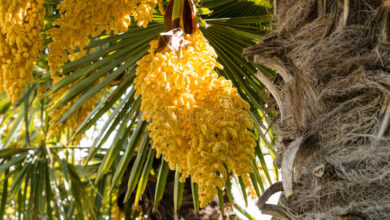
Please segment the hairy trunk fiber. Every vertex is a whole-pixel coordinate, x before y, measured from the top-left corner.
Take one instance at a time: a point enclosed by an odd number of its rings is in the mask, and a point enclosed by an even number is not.
[[[277,28],[269,37],[259,44],[246,49],[243,54],[251,61],[273,68],[282,80],[267,79],[261,71],[256,74],[277,101],[280,116],[277,127],[278,141],[278,157],[275,163],[281,168],[283,181],[271,187],[257,203],[263,212],[285,219],[390,219],[390,46],[390,0],[276,0]],[[282,206],[274,206],[266,204],[267,197],[278,191],[283,191]]]

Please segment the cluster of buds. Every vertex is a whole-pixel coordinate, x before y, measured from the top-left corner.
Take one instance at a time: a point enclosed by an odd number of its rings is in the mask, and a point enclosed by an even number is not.
[[[138,20],[137,25],[145,27],[153,20],[153,10],[157,4],[157,0],[92,0],[88,1],[72,0],[66,0],[58,5],[60,11],[61,17],[53,23],[59,28],[54,28],[48,32],[52,35],[52,41],[49,45],[49,64],[52,75],[54,76],[56,72],[61,72],[61,66],[68,61],[68,52],[72,53],[77,46],[82,50],[89,42],[90,36],[95,37],[104,31],[118,33],[127,31],[131,21],[130,15],[133,15],[136,20]]]
[[[249,108],[248,103],[241,98],[236,88],[232,87],[232,82],[223,77],[219,77],[214,69],[215,67],[223,68],[216,60],[216,53],[199,31],[181,38],[178,30],[173,30],[168,42],[160,40],[151,42],[150,54],[141,59],[138,64],[136,83],[137,95],[142,95],[141,109],[144,113],[144,119],[150,122],[148,127],[153,143],[158,155],[163,154],[171,169],[175,169],[177,163],[179,171],[182,173],[181,182],[191,175],[194,182],[198,183],[201,205],[204,206],[214,199],[218,187],[222,190],[229,173],[232,172],[240,176],[245,176],[252,171],[252,161],[254,157],[254,148],[256,144],[256,137],[250,130],[253,126],[251,118],[245,110]],[[170,34],[162,34],[164,40]]]
[[[0,0],[0,92],[5,90],[11,102],[16,102],[21,96],[26,86],[26,82],[31,82],[33,79],[33,73],[34,63],[39,55],[39,51],[43,42],[43,39],[40,32],[44,27],[44,13],[43,0],[22,0],[16,1],[4,0]]]

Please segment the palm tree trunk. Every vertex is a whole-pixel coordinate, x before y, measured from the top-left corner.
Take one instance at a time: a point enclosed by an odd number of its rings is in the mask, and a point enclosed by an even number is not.
[[[390,125],[390,0],[278,0],[276,4],[277,27],[269,37],[259,44],[246,49],[243,54],[250,60],[262,65],[269,66],[279,74],[276,79],[269,79],[260,71],[256,74],[277,101],[280,115],[277,128],[278,142],[278,156],[275,164],[281,168],[283,182],[270,188],[258,202],[259,207],[264,213],[268,213],[283,219],[390,219]],[[278,191],[283,191],[280,207],[266,204],[268,197]]]

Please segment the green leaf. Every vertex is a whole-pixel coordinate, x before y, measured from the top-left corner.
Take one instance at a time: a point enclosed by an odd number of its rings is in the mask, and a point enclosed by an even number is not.
[[[272,3],[268,0],[247,0],[253,2],[257,5],[262,6],[268,8],[272,8]]]
[[[26,157],[29,154],[27,153],[23,153],[16,157],[11,159],[6,163],[2,164],[0,167],[0,173],[1,173],[8,169],[12,166],[23,161]]]
[[[64,217],[65,215],[64,200],[66,200],[62,198],[59,190],[60,188],[57,184],[57,180],[54,169],[53,170],[52,165],[49,166],[50,183],[51,189],[53,193],[54,199],[54,205],[57,212],[57,218],[60,218],[60,216]]]
[[[178,165],[176,165],[175,177],[174,184],[174,209],[176,214],[177,212],[181,206],[183,197],[184,183],[185,182],[180,182],[180,179],[181,175],[179,171],[178,170]]]
[[[111,193],[116,184],[120,176],[122,176],[125,171],[126,170],[129,163],[133,156],[136,147],[139,142],[141,135],[145,128],[146,124],[145,122],[140,122],[135,129],[132,134],[128,145],[127,145],[125,153],[122,156],[118,166],[116,167],[114,175],[111,184],[110,191]],[[144,134],[144,138],[146,137]],[[142,116],[141,114],[140,119]]]
[[[99,60],[99,58],[104,57],[110,53],[115,52],[129,45],[130,45],[131,42],[127,41],[122,41],[102,50],[97,51],[87,56],[81,58],[72,62],[66,64],[62,66],[63,72],[62,70],[62,74],[65,74],[75,70],[81,67],[97,60]],[[107,61],[105,62],[100,62],[103,64],[107,63]]]
[[[71,100],[90,87],[101,77],[106,74],[114,68],[118,66],[123,62],[129,59],[129,55],[125,56],[123,55],[129,52],[132,48],[133,47],[128,47],[130,48],[127,48],[122,51],[113,54],[112,56],[116,56],[112,59],[114,60],[110,60],[109,64],[105,65],[100,69],[93,74],[91,74],[88,76],[82,79],[70,88],[68,92],[62,96],[62,98],[57,102],[56,102],[52,108],[53,109],[57,108],[66,104]],[[72,76],[78,73],[76,73],[69,75]],[[66,79],[68,78],[66,77],[65,79],[59,82],[60,83]],[[74,81],[70,82],[73,83]]]
[[[155,195],[154,200],[154,211],[157,211],[158,205],[164,194],[169,168],[168,163],[162,158],[157,180]]]
[[[130,31],[124,33],[112,35],[106,38],[101,39],[93,41],[86,47],[88,48],[92,48],[103,45],[108,43],[112,43],[117,42],[120,40],[119,42],[125,41],[138,40],[145,40],[143,35],[154,35],[157,37],[159,33],[165,29],[162,19],[161,18],[161,22],[154,22],[157,21],[156,17],[155,15],[154,21],[148,25],[146,29],[142,27],[139,27],[135,25],[130,26]]]
[[[246,190],[245,184],[241,176],[238,177],[240,189],[242,194],[245,201],[246,207],[248,204],[248,196]]]
[[[45,174],[45,186],[46,204],[46,211],[48,218],[48,219],[52,220],[53,218],[53,211],[51,206],[51,202],[53,198],[52,195],[52,191],[50,187],[50,183],[49,168],[49,164],[47,160],[46,159]]]
[[[135,206],[138,206],[138,203],[142,194],[144,193],[147,183],[149,179],[148,179],[155,155],[156,152],[155,149],[154,149],[150,147],[146,162],[145,162],[138,185],[137,189],[134,204],[135,202]]]
[[[259,186],[257,180],[257,178],[256,178],[254,173],[250,173],[250,177],[251,181],[256,193],[257,197],[260,197],[260,191]]]
[[[84,215],[84,212],[87,212],[91,219],[96,219],[97,217],[96,216],[94,204],[90,194],[89,193],[85,188],[85,184],[81,181],[81,176],[72,164],[68,163],[68,167],[70,179],[71,179],[72,187],[71,187],[73,192],[72,195],[74,198],[77,194],[78,195],[80,196],[80,200],[76,201],[76,202],[80,201],[80,203],[76,203],[76,207],[79,209],[81,214]]]
[[[70,139],[72,139],[82,134],[94,125],[95,125],[98,119],[99,119],[113,107],[116,102],[120,97],[126,93],[127,87],[127,83],[130,81],[131,77],[127,76],[114,91],[109,94],[104,100],[99,102],[99,103],[79,126],[75,132]],[[125,97],[121,99],[120,103],[116,106],[114,111],[111,114],[109,118],[104,125],[100,130],[100,135],[96,135],[99,137],[103,134],[105,130],[112,121],[113,119],[122,108],[124,104],[128,101],[135,91],[136,90],[132,87],[129,93]],[[95,147],[95,143],[92,147],[93,150]],[[122,85],[126,84],[126,86]],[[97,140],[99,139],[94,139]]]
[[[262,192],[266,191],[265,190],[265,188],[263,180],[258,170],[258,169],[257,165],[255,161],[253,161],[253,171],[254,177],[255,177],[257,182],[260,187]]]
[[[62,123],[66,121],[73,113],[79,109],[91,98],[96,95],[101,91],[114,80],[120,76],[126,70],[133,64],[129,62],[121,66],[115,71],[99,83],[91,88],[90,88],[79,98],[77,100],[58,122],[58,123]],[[69,100],[64,100],[65,103],[71,100],[71,98],[67,99]],[[88,86],[87,84],[86,87]]]
[[[43,188],[44,186],[44,163],[41,161],[40,160],[39,167],[39,180],[36,193],[38,195],[36,195],[38,202],[39,210],[39,214],[40,216],[44,216],[45,214],[43,194],[44,192]]]
[[[149,131],[145,131],[138,150],[138,153],[134,162],[130,173],[130,177],[129,177],[127,190],[124,201],[127,202],[130,197],[131,194],[134,190],[136,186],[142,171],[143,166],[147,155],[147,153],[149,146]]]
[[[107,175],[105,175],[98,184],[98,190],[96,194],[95,203],[95,211],[97,216],[101,215],[100,214],[100,210],[102,206],[102,202],[103,202],[106,183],[107,179]]]
[[[273,21],[273,17],[270,15],[260,15],[259,16],[255,16],[237,17],[233,18],[229,17],[227,18],[215,18],[205,19],[205,21],[209,24],[223,25],[232,26],[239,24],[245,24],[243,25],[254,24],[264,22],[269,23]],[[250,26],[248,26],[244,28],[250,28]],[[257,27],[255,28],[259,29],[259,27]]]
[[[32,163],[28,163],[23,166],[23,167],[19,172],[17,176],[15,177],[14,178],[10,187],[10,193],[13,194],[15,192],[19,192],[24,179],[28,170],[30,170]]]
[[[268,0],[251,0],[247,1],[229,0],[221,0],[217,1],[213,0],[203,0],[202,2],[204,7],[206,7],[214,11],[211,17],[216,17],[223,18],[227,17],[230,18],[261,15],[267,14],[270,9],[268,7],[269,5],[260,4],[260,3]],[[262,1],[258,3],[257,1]]]
[[[59,168],[61,169],[62,173],[63,181],[65,185],[65,190],[67,194],[68,198],[71,198],[72,193],[70,187],[70,182],[68,168],[68,164],[66,160],[65,159],[61,159],[57,156],[59,155],[54,154],[60,166]],[[65,153],[65,150],[62,150],[63,153]]]
[[[239,211],[239,212],[250,220],[256,220],[256,218],[255,218],[249,214],[246,210],[239,206],[239,205],[236,204],[234,205],[236,210]]]
[[[264,159],[263,154],[260,147],[259,143],[257,141],[257,144],[255,148],[255,152],[259,159],[265,174],[270,185],[272,185],[271,177],[270,176],[266,163]]]
[[[0,99],[0,115],[5,114],[8,110],[12,104],[12,103],[7,100],[9,99]]]
[[[18,130],[19,126],[20,126],[24,115],[22,111],[15,120],[11,128],[6,137],[7,137],[2,147],[4,149],[8,147],[12,140]]]
[[[135,90],[131,90],[120,103],[115,109],[108,119],[105,123],[100,132],[95,139],[93,144],[89,151],[89,155],[87,159],[86,158],[86,163],[95,156],[97,152],[105,142],[115,129],[122,119],[122,116],[128,114],[126,113],[130,107],[130,114],[133,114],[138,108],[139,103],[140,105],[140,101],[133,102],[132,95],[134,94]],[[109,129],[107,130],[106,130],[109,125],[111,125]],[[119,114],[118,116],[118,113],[121,109],[122,110]],[[124,106],[122,105],[126,103]]]
[[[263,141],[265,143],[266,147],[272,151],[273,147],[273,146],[268,140],[263,133],[262,126],[259,121],[263,121],[257,117],[259,115],[255,113],[257,112],[256,110],[254,114],[252,111],[247,111],[248,114],[252,117],[254,124],[255,129],[256,129],[260,136],[262,142]]]
[[[198,188],[198,184],[194,182],[191,181],[191,188],[193,201],[195,212],[198,213],[199,211],[200,204],[199,199]]]
[[[1,194],[2,196],[0,206],[0,220],[3,220],[5,210],[5,206],[7,202],[8,194],[8,178],[6,178],[9,172],[8,168],[4,173],[3,185],[2,188],[3,190]]]
[[[249,78],[244,77],[246,74],[242,67],[238,63],[245,66],[249,64],[239,55],[235,56],[236,60],[233,60],[232,55],[232,51],[239,50],[240,46],[233,47],[223,41],[229,41],[226,37],[222,41],[219,36],[219,32],[225,30],[215,31],[210,28],[203,31],[205,35],[210,41],[210,42],[215,49],[219,57],[218,59],[224,67],[223,73],[226,74],[227,78],[231,80],[239,90],[241,96],[257,109],[264,109],[264,103],[263,99],[259,97],[257,92],[253,91],[250,85],[251,81],[244,83]],[[247,66],[246,71],[254,73],[253,67]],[[218,70],[219,74],[223,71]]]
[[[226,180],[225,184],[225,188],[229,201],[230,204],[233,208],[234,202],[234,201],[232,193],[232,188],[230,180],[230,175]]]
[[[136,50],[135,50],[137,54],[134,58],[132,54],[128,55],[126,59],[132,58],[133,59],[127,61],[126,63],[121,66],[97,85],[93,87],[88,89],[72,106],[64,115],[59,121],[59,122],[63,122],[72,114],[77,110],[83,106],[85,102],[104,88],[121,75],[126,70],[131,67],[135,65],[136,61],[146,54],[146,49],[148,47],[141,47],[140,49]],[[64,99],[63,103],[65,103],[71,100],[71,98],[67,99]],[[93,77],[98,76],[98,73],[95,73]],[[90,85],[86,84],[84,88],[88,87]],[[142,53],[143,50],[145,53]],[[78,84],[74,86],[78,86]],[[60,101],[58,104],[62,102]],[[102,71],[103,73],[103,68]]]
[[[49,91],[43,95],[46,96],[56,92],[62,88],[80,79],[82,80],[74,86],[66,95],[56,106],[64,104],[65,100],[71,99],[80,93],[85,86],[89,86],[93,82],[113,69],[114,67],[119,65],[131,57],[135,57],[145,53],[148,47],[148,42],[158,37],[159,32],[164,29],[164,25],[160,25],[159,28],[153,29],[143,29],[145,32],[140,33],[129,31],[132,37],[124,39],[107,48],[104,52],[98,51],[96,55],[92,54],[80,62],[77,60],[65,66],[64,73],[74,70],[85,64],[86,66],[69,75],[53,86]],[[89,63],[94,60],[99,59],[106,54],[110,53],[111,51],[115,51],[115,53],[110,54],[92,64]],[[88,77],[83,79],[82,78],[93,71],[97,71]]]
[[[113,143],[110,149],[109,150],[108,154],[105,155],[102,162],[99,167],[95,182],[97,183],[104,174],[106,174],[109,169],[113,163],[117,155],[122,148],[122,144],[125,138],[126,139],[127,138],[127,134],[131,131],[132,125],[135,121],[132,121],[130,126],[126,129],[127,122],[131,119],[130,118],[131,114],[127,113],[122,120],[121,124],[114,138]]]
[[[26,216],[28,216],[29,218],[33,218],[36,216],[33,216],[33,204],[35,207],[36,203],[35,195],[36,193],[36,188],[38,184],[37,181],[38,177],[37,172],[39,163],[35,164],[33,164],[32,173],[30,181],[30,196],[29,194],[30,201],[35,201],[33,202],[28,203],[28,206]]]
[[[35,152],[37,150],[35,149],[31,149],[31,150],[24,148],[8,148],[0,150],[0,157],[3,158],[14,156],[14,155],[24,153],[28,151],[31,151],[31,154]]]
[[[224,200],[223,196],[222,191],[221,189],[217,188],[218,194],[217,192],[218,198],[218,202],[219,206],[222,216],[225,216],[224,209],[225,209],[224,206]]]
[[[29,112],[29,108],[30,106],[29,99],[31,91],[29,87],[31,86],[29,85],[27,85],[28,92],[26,93],[26,97],[24,99],[24,115],[25,133],[25,139],[26,145],[30,146],[31,145],[30,141],[29,132],[29,116],[28,118]]]

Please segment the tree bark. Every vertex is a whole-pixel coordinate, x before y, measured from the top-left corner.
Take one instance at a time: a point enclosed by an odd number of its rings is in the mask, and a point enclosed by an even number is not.
[[[278,156],[275,162],[281,169],[283,175],[281,209],[273,209],[272,215],[292,219],[390,219],[390,125],[390,0],[278,0],[276,9],[277,25],[272,34],[262,42],[244,50],[244,55],[249,60],[274,69],[284,80],[272,83],[261,74],[259,79],[275,98],[280,116],[276,130],[278,137]],[[258,207],[266,212],[266,207],[263,201]],[[261,197],[260,201],[267,200]]]

